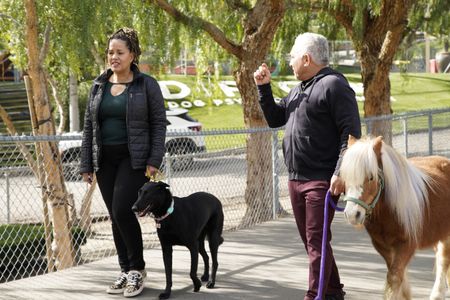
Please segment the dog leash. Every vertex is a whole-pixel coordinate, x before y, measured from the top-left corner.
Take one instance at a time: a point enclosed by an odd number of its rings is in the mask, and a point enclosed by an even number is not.
[[[163,172],[162,172],[158,169],[156,173],[152,174],[151,175],[148,171],[148,169],[146,169],[145,175],[149,180],[150,181],[156,182],[161,181],[163,180],[165,176]]]
[[[327,241],[328,221],[328,208],[329,204],[336,210],[341,212],[345,209],[339,207],[332,201],[330,191],[327,191],[325,199],[324,210],[323,234],[322,241],[321,252],[321,256],[320,273],[319,282],[318,293],[314,300],[322,300],[323,298],[324,281],[325,271],[326,247]]]

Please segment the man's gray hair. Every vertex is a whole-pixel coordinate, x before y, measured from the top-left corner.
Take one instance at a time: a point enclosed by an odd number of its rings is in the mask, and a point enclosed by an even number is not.
[[[291,51],[291,56],[296,57],[306,54],[309,54],[315,63],[321,65],[329,65],[329,53],[328,42],[326,38],[322,35],[313,33],[306,32],[297,36],[297,37]]]

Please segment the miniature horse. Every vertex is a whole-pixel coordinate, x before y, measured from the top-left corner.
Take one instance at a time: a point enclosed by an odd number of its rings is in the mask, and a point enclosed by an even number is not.
[[[391,147],[383,142],[381,138],[357,140],[350,135],[349,140],[349,147],[344,154],[339,174],[345,183],[345,193],[343,197],[346,202],[344,214],[349,223],[356,226],[364,225],[371,238],[373,244],[375,248],[385,260],[387,268],[385,299],[411,299],[410,289],[406,276],[407,265],[417,249],[435,247],[436,253],[436,279],[429,299],[445,299],[446,285],[445,280],[450,281],[447,273],[450,262],[450,160],[439,156],[417,157],[407,160]]]

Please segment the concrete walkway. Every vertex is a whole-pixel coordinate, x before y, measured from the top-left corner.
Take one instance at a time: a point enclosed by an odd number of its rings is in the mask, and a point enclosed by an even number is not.
[[[302,300],[307,287],[308,265],[307,258],[292,216],[265,223],[246,230],[224,233],[225,243],[219,248],[219,269],[217,277],[216,288],[211,290],[202,287],[199,293],[192,292],[192,283],[189,277],[189,253],[185,247],[175,247],[173,257],[173,286],[171,299],[269,299]],[[11,300],[60,300],[78,299],[82,300],[125,299],[122,295],[107,295],[105,289],[115,278],[118,273],[116,256],[55,273],[0,284],[0,299]],[[386,267],[380,256],[375,252],[365,231],[359,231],[346,224],[341,213],[337,213],[333,227],[333,247],[347,295],[345,300],[363,300],[382,299]],[[410,266],[409,277],[412,288],[413,299],[428,299],[434,280],[433,268],[434,264],[434,253],[430,250],[418,252]],[[156,299],[165,285],[165,280],[161,249],[145,250],[148,276],[145,282],[145,291],[134,299]],[[199,265],[199,275],[203,268]]]

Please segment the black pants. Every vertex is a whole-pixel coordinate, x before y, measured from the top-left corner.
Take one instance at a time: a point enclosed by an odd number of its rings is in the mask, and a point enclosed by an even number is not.
[[[132,169],[131,164],[130,157],[127,145],[103,145],[102,150],[100,167],[96,175],[99,187],[112,221],[112,231],[120,267],[123,272],[127,272],[130,270],[141,270],[145,268],[145,263],[143,257],[143,245],[141,229],[137,218],[131,209],[137,198],[137,194],[140,187],[147,181],[144,169],[138,170]]]

